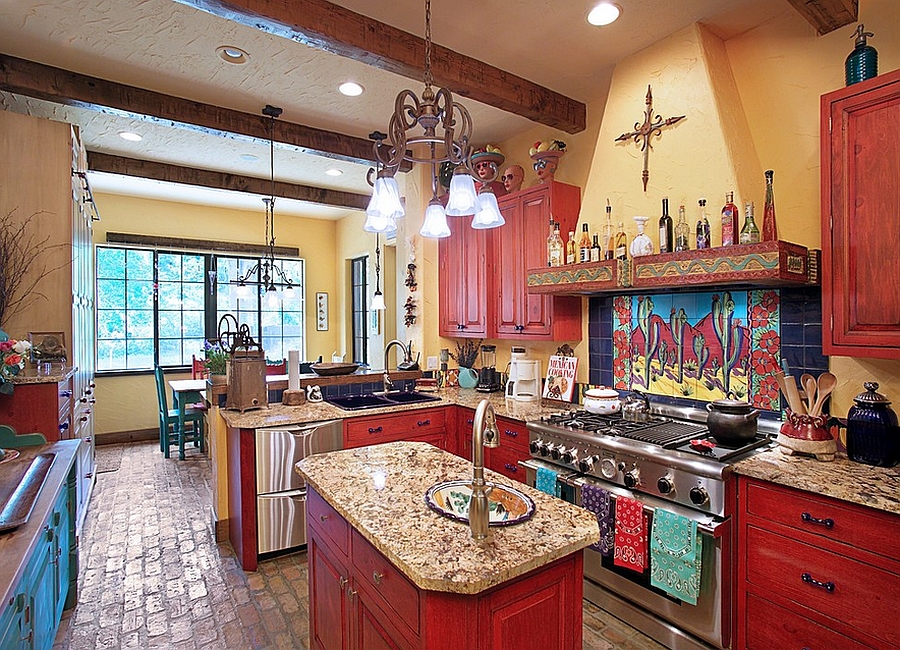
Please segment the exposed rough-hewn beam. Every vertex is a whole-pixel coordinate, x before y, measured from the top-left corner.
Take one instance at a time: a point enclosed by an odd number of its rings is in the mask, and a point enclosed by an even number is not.
[[[252,177],[173,165],[164,163],[129,158],[95,152],[88,152],[88,170],[97,171],[210,188],[249,193],[268,196],[271,190],[271,181]],[[364,195],[342,191],[319,188],[275,181],[275,196],[279,198],[288,198],[323,205],[352,209],[365,210],[370,197]]]
[[[787,0],[817,31],[819,35],[823,35],[849,24],[857,22],[858,18],[858,0]]]
[[[0,90],[63,104],[174,126],[191,129],[220,136],[239,138],[269,145],[268,118],[183,99],[84,75],[6,55],[0,53]],[[374,157],[372,141],[327,131],[281,120],[276,120],[274,136],[276,141],[295,147],[304,152],[361,163],[371,162]],[[402,170],[406,171],[412,167],[408,164]]]
[[[176,0],[238,23],[355,60],[417,80],[422,80],[425,43],[422,38],[323,0]],[[432,71],[437,84],[449,88],[452,92],[570,133],[582,132],[586,126],[586,106],[582,103],[480,61],[434,44],[432,55]]]

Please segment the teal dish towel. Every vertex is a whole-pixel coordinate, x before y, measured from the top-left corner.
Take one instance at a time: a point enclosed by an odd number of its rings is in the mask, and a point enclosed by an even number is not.
[[[536,475],[536,488],[541,491],[549,495],[558,497],[559,493],[557,485],[557,472],[544,467],[538,467]]]
[[[698,535],[697,522],[678,514],[657,508],[653,515],[650,544],[651,584],[672,596],[692,605],[696,605],[700,590],[701,574],[702,543]]]

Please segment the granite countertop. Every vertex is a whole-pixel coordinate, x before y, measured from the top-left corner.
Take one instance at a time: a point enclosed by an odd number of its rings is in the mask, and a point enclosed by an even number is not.
[[[413,582],[421,589],[474,595],[577,551],[600,539],[596,517],[583,509],[486,470],[487,481],[512,485],[532,498],[536,505],[534,517],[524,523],[503,527],[491,527],[491,535],[484,541],[472,540],[468,525],[439,515],[426,505],[424,497],[427,488],[440,481],[471,478],[471,463],[423,442],[396,442],[310,456],[297,464],[297,469],[324,499]]]
[[[74,374],[77,368],[69,366],[61,366],[58,364],[53,364],[49,374],[38,374],[37,369],[27,369],[10,378],[11,383],[15,385],[57,383],[68,380]]]
[[[472,389],[447,388],[433,394],[442,400],[415,404],[404,404],[386,407],[348,411],[324,402],[309,402],[296,406],[286,406],[280,403],[271,404],[266,408],[248,410],[243,413],[233,410],[219,410],[228,427],[254,429],[289,425],[333,419],[341,419],[379,415],[452,405],[457,405],[475,409],[482,399],[488,399],[495,410],[497,416],[523,421],[536,419],[543,415],[570,407],[570,405],[553,402],[542,406],[541,400],[523,402],[506,399],[503,392],[491,393],[480,393]]]
[[[896,514],[900,514],[900,466],[889,468],[874,467],[848,460],[846,454],[838,453],[832,462],[822,462],[810,457],[796,455],[792,456],[784,455],[778,447],[736,462],[733,466],[734,473],[747,476]]]

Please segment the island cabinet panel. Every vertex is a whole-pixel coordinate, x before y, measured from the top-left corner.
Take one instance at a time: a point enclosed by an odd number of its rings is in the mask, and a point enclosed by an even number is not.
[[[487,463],[489,468],[508,477],[522,482],[526,480],[524,470],[518,465],[518,461],[531,457],[528,447],[529,437],[525,423],[498,417],[497,422],[500,435],[500,446],[489,450]]]
[[[346,648],[349,636],[347,596],[344,587],[348,580],[348,573],[344,565],[330,554],[327,546],[314,537],[310,537],[308,548],[308,560],[310,568],[308,581],[310,600],[318,605],[310,610],[310,639],[312,648],[322,650],[339,649]]]
[[[350,448],[406,440],[420,440],[431,437],[425,441],[445,441],[446,427],[446,407],[410,411],[402,413],[353,418],[345,420],[344,439],[344,448]]]
[[[492,259],[494,267],[491,295],[495,303],[493,328],[489,328],[493,337],[505,339],[556,340],[580,340],[582,336],[581,297],[532,294],[527,291],[527,269],[547,265],[547,239],[551,217],[560,223],[562,236],[575,229],[580,208],[580,191],[578,187],[557,182],[550,182],[502,197],[498,202],[506,223],[492,233],[493,239]]]
[[[782,647],[900,648],[900,622],[896,615],[896,596],[900,591],[900,550],[895,542],[900,536],[900,516],[741,476],[739,482],[738,542],[737,647],[755,649]],[[779,612],[774,621],[768,613]]]
[[[821,99],[822,248],[823,260],[822,286],[824,335],[823,350],[826,355],[857,356],[900,359],[900,285],[896,282],[900,269],[895,236],[887,236],[900,230],[900,132],[896,127],[900,119],[900,74],[898,70],[825,95]]]
[[[451,236],[439,240],[439,332],[441,336],[462,338],[469,337],[486,337],[488,325],[488,282],[489,266],[487,256],[489,233],[485,230],[471,228],[472,217],[450,218]]]

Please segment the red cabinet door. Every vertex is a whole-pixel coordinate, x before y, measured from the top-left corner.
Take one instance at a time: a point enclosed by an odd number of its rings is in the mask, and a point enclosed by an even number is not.
[[[317,605],[310,609],[310,637],[311,647],[316,650],[349,650],[349,640],[347,622],[348,618],[346,592],[349,576],[347,569],[331,555],[319,541],[317,535],[311,535],[308,547],[309,575],[309,599]]]
[[[900,282],[900,264],[895,235],[900,225],[900,134],[896,126],[900,121],[900,71],[895,71],[823,96],[821,107],[823,294],[823,352],[830,355],[900,358]]]
[[[450,218],[452,236],[439,240],[439,326],[441,335],[451,337],[486,337],[488,320],[487,284],[489,274],[487,251],[488,232],[471,228],[471,217]]]

